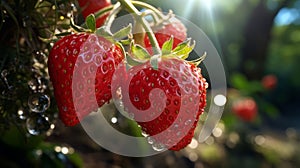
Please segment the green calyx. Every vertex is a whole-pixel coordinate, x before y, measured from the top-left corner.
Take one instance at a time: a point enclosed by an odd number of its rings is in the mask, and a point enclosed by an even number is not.
[[[89,30],[91,30],[91,32],[95,32],[96,30],[96,20],[95,15],[91,14],[92,15],[87,16],[86,21],[86,25]]]
[[[110,33],[112,32],[104,26],[103,26],[99,28],[95,31],[96,35],[101,36],[105,38],[111,42],[114,43],[117,41],[120,41],[125,38],[128,37],[129,33],[130,35],[132,30],[132,26],[130,23],[129,25],[121,29],[114,33]]]
[[[132,25],[130,24],[114,33],[111,33],[110,29],[110,25],[106,25],[106,24],[101,27],[97,28],[96,25],[96,18],[94,14],[89,14],[91,15],[87,16],[84,24],[85,27],[82,27],[75,24],[72,18],[71,19],[71,26],[75,31],[80,32],[94,33],[99,36],[101,36],[105,38],[109,41],[113,43],[115,43],[118,41],[120,41],[127,37],[128,37],[129,33],[130,35],[132,31]]]
[[[191,42],[190,38],[183,42],[173,49],[172,50],[173,46],[174,38],[172,37],[164,43],[161,50],[163,55],[159,55],[159,54],[151,56],[147,50],[143,47],[138,44],[136,44],[133,42],[131,42],[130,47],[130,53],[127,53],[126,58],[127,64],[129,64],[129,66],[134,66],[142,64],[148,61],[150,61],[151,66],[155,69],[158,69],[158,62],[162,59],[172,59],[172,58],[184,60],[188,58],[189,55],[193,50],[195,46],[195,41]],[[203,61],[206,56],[206,52],[204,55],[195,60],[190,61],[186,61],[197,66]]]

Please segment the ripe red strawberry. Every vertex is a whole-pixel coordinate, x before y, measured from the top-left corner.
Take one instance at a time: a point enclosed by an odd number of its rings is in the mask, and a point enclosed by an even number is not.
[[[201,69],[180,59],[174,58],[163,58],[158,63],[158,69],[153,69],[149,61],[143,64],[133,67],[127,71],[126,76],[124,70],[120,73],[117,69],[117,74],[122,75],[124,83],[120,88],[116,89],[117,96],[121,97],[125,109],[129,114],[133,114],[135,119],[141,127],[142,131],[149,135],[152,140],[155,140],[153,147],[162,146],[171,150],[180,150],[190,143],[194,133],[198,120],[199,116],[204,110],[206,103],[206,92],[207,84],[205,79],[201,74]]]
[[[72,126],[77,124],[79,120],[107,102],[111,99],[111,80],[116,66],[120,63],[124,56],[121,49],[118,45],[113,44],[104,38],[94,34],[80,33],[79,33],[66,36],[61,39],[53,46],[48,59],[48,67],[50,78],[53,84],[55,97],[59,111],[59,115],[61,119],[66,126]],[[92,103],[96,101],[98,103]]]
[[[275,88],[277,84],[277,77],[274,75],[267,75],[263,77],[262,82],[263,87],[268,90],[271,90]]]
[[[111,0],[78,0],[79,6],[80,6],[82,10],[82,14],[84,17],[85,18],[89,15],[95,13],[100,10],[111,5]],[[101,17],[96,19],[96,27],[99,27],[103,25],[105,21],[105,20],[109,14],[109,13]]]
[[[248,122],[252,121],[256,118],[258,110],[258,108],[256,102],[251,98],[243,98],[245,99],[237,100],[237,101],[233,103],[232,107],[232,111],[239,117],[243,120]]]
[[[171,18],[169,21],[161,23],[163,24],[156,27],[152,27],[154,33],[160,47],[161,48],[164,43],[165,42],[170,39],[171,35],[174,38],[173,49],[179,44],[187,39],[187,30],[183,23],[179,20],[175,18]],[[152,48],[151,44],[147,35],[146,34],[144,40],[145,48],[150,52],[148,53],[152,53]]]

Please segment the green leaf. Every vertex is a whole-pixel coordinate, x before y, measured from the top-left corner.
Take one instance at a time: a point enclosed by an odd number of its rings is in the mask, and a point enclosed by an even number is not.
[[[6,130],[2,135],[1,133],[0,141],[4,143],[8,146],[9,146],[20,149],[27,149],[29,150],[34,148],[42,142],[43,138],[42,136],[35,136],[25,137],[26,133],[21,129],[16,126],[10,126],[10,128]]]
[[[162,54],[165,55],[170,54],[172,50],[173,46],[174,39],[172,35],[171,38],[165,42],[164,43],[162,47]]]
[[[115,33],[113,35],[114,39],[120,39],[118,40],[122,39],[126,37],[131,33],[132,29],[132,25],[130,23],[129,25],[121,29]]]
[[[231,78],[231,84],[234,88],[242,90],[246,90],[248,88],[248,84],[249,82],[245,76],[239,73],[235,73],[237,74],[233,74]]]
[[[67,155],[68,158],[75,166],[79,168],[79,167],[83,167],[84,163],[83,165],[83,161],[80,155],[76,153],[71,154]]]
[[[96,28],[96,22],[95,15],[93,14],[91,14],[87,16],[86,20],[86,24],[89,29],[93,32],[95,32]]]
[[[141,46],[137,44],[132,44],[131,47],[131,51],[134,57],[140,60],[149,60],[151,56],[150,55],[146,49]]]

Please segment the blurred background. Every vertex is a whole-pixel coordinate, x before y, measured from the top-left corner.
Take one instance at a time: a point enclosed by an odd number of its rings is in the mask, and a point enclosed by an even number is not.
[[[227,101],[222,118],[210,137],[203,143],[199,143],[194,139],[190,145],[179,152],[166,151],[158,155],[142,158],[126,157],[114,154],[102,148],[90,139],[80,126],[70,127],[64,127],[58,117],[52,89],[47,72],[47,58],[52,41],[53,32],[67,30],[71,10],[79,23],[82,18],[76,1],[58,0],[31,0],[27,1],[17,0],[1,0],[0,47],[0,70],[1,74],[0,91],[0,164],[5,167],[110,167],[114,168],[125,167],[138,167],[153,168],[157,167],[204,168],[254,168],[300,168],[300,121],[300,83],[298,62],[300,62],[300,0],[233,0],[229,1],[219,0],[149,0],[145,1],[167,12],[171,9],[176,15],[186,18],[202,29],[208,36],[216,47],[223,62],[227,79]],[[40,96],[47,108],[41,116],[30,112],[30,101]],[[111,124],[127,133],[139,131],[127,123],[119,124]],[[199,123],[199,130],[208,114],[204,112]],[[106,115],[109,121],[115,114]]]

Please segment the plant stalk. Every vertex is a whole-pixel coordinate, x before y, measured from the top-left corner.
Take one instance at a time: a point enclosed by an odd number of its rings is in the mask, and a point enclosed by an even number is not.
[[[156,55],[161,55],[161,50],[154,34],[150,26],[143,16],[143,15],[133,4],[130,0],[118,0],[125,9],[127,9],[128,12],[133,14],[133,16],[137,22],[138,23],[142,25],[146,32],[149,38],[149,40],[152,46],[153,50],[153,54]]]

